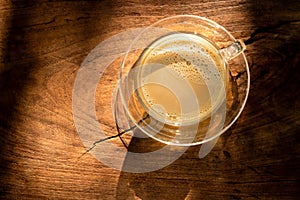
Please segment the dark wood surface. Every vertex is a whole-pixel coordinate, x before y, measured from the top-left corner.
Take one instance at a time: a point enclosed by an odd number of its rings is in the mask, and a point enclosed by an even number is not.
[[[41,0],[21,1],[0,1],[0,56],[1,60],[0,73],[0,199],[300,199],[300,147],[299,143],[300,125],[299,81],[300,77],[300,4],[299,0],[259,1],[254,0],[204,1],[166,1],[162,0],[86,1]],[[212,152],[203,159],[197,159],[199,147],[190,148],[174,163],[158,171],[140,174],[121,172],[104,165],[88,153],[81,156],[86,150],[79,138],[75,128],[72,113],[72,91],[76,73],[84,59],[93,48],[106,39],[127,29],[147,26],[161,18],[178,14],[191,14],[207,17],[221,24],[237,38],[245,40],[247,44],[246,54],[251,72],[251,90],[246,107],[238,120],[219,140]],[[110,118],[111,110],[100,109],[97,114],[100,119]],[[113,88],[109,77],[103,84]],[[101,96],[104,92],[99,85],[97,95]],[[103,97],[103,101],[110,101],[109,97]],[[116,127],[107,127],[114,131]],[[118,73],[111,73],[112,78]],[[135,144],[130,144],[133,150]],[[101,107],[101,102],[96,105]]]

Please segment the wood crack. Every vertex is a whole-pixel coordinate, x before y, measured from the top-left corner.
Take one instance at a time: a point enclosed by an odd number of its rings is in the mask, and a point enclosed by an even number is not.
[[[139,125],[145,121],[148,117],[149,119],[149,114],[146,114],[144,118],[143,118],[139,121],[138,121],[137,125],[135,125],[131,127],[128,129],[121,131],[117,123],[116,122],[116,126],[118,133],[118,134],[101,139],[98,140],[93,143],[92,147],[91,147],[84,152],[79,158],[80,158],[94,149],[97,145],[98,144],[108,140],[113,139],[118,137],[122,140],[121,141],[126,149],[128,149],[128,147],[127,145],[121,137],[124,134],[135,129],[137,126],[138,125]]]
[[[274,25],[275,26],[264,27],[256,29],[251,35],[250,38],[243,42],[247,45],[250,44],[252,44],[255,40],[255,36],[261,33],[267,33],[271,31],[272,30],[282,27],[282,26],[294,23],[300,22],[300,20],[290,20],[288,21],[284,21]]]

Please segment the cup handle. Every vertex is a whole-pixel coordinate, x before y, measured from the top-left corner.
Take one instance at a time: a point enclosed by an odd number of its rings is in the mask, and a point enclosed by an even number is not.
[[[246,46],[242,40],[237,40],[228,46],[224,48],[223,48],[219,51],[222,56],[225,60],[226,61],[230,60],[234,58],[244,51],[246,48]]]

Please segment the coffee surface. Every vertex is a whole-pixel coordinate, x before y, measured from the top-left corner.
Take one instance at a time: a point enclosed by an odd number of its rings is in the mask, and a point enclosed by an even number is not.
[[[145,50],[137,63],[137,77],[136,82],[138,85],[138,95],[146,110],[156,119],[174,124],[188,123],[202,120],[208,117],[213,110],[224,101],[225,96],[227,72],[225,63],[219,54],[218,49],[210,42],[206,39],[198,35],[183,33],[175,33],[163,37],[157,40],[153,43]]]

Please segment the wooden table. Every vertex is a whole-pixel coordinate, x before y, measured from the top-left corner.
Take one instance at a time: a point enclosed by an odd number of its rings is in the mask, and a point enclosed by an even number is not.
[[[300,199],[300,147],[299,143],[300,107],[299,91],[300,70],[300,2],[296,0],[262,1],[247,0],[211,1],[175,1],[153,0],[138,1],[134,0],[90,1],[37,0],[25,1],[0,1],[0,45],[1,49],[0,84],[0,142],[1,146],[0,167],[0,199]],[[247,44],[246,54],[251,72],[251,90],[246,107],[238,120],[219,140],[212,152],[202,160],[197,158],[199,147],[189,148],[177,161],[162,169],[147,173],[131,173],[115,170],[103,164],[89,153],[82,155],[86,150],[78,135],[74,124],[72,112],[72,91],[77,71],[88,53],[100,43],[114,35],[130,29],[146,26],[164,17],[180,14],[192,14],[207,17],[221,24],[237,38],[245,40]],[[105,120],[111,116],[111,109],[100,102],[110,101],[108,96],[96,104],[98,118]],[[116,83],[108,77],[116,77],[118,71],[110,71],[103,84],[109,89]],[[99,86],[96,96],[104,94],[105,90]],[[108,123],[107,130],[114,132],[116,128]],[[135,144],[129,144],[134,150]]]

